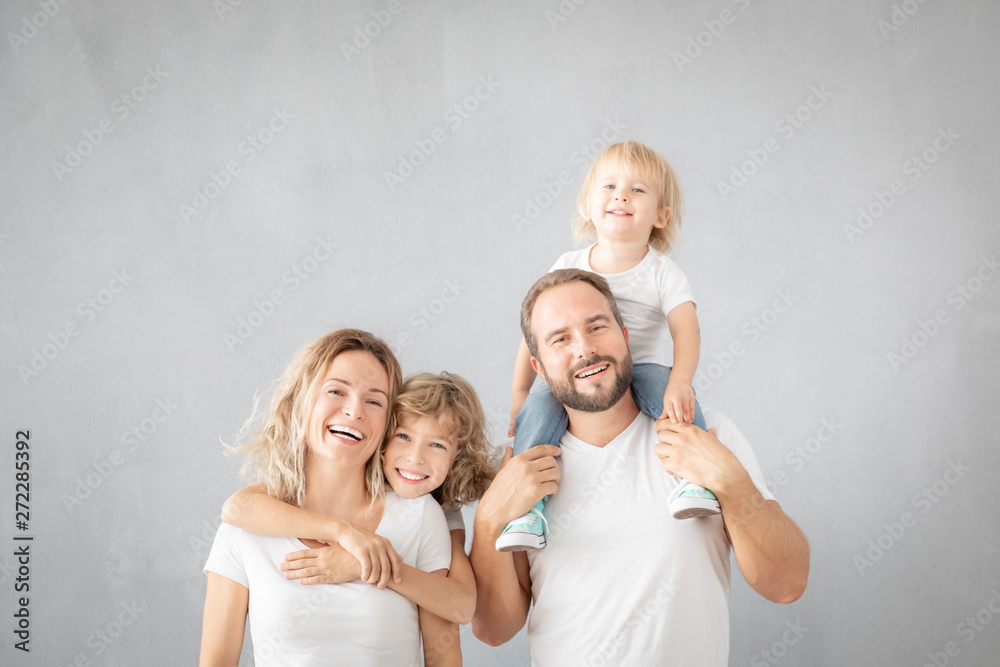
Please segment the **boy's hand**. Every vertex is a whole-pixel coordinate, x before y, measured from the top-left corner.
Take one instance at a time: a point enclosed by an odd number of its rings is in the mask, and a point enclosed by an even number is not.
[[[341,546],[335,545],[289,553],[280,567],[286,579],[299,579],[301,584],[336,584],[348,582],[361,578],[361,567],[359,561]]]
[[[379,589],[384,589],[392,579],[398,584],[402,577],[402,560],[389,541],[383,537],[344,521],[342,529],[336,541],[346,552],[357,560],[361,569],[360,578],[370,584],[376,584]]]
[[[691,386],[670,381],[667,386],[663,400],[663,411],[659,419],[668,419],[674,423],[693,423],[695,412],[695,395]]]

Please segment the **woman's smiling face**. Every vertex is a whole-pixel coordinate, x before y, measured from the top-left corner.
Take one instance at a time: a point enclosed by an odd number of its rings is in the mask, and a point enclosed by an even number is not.
[[[307,437],[308,450],[311,456],[341,465],[362,466],[378,451],[384,433],[388,412],[389,377],[381,364],[368,352],[352,350],[338,354],[330,364],[320,384],[310,416]]]
[[[428,416],[418,416],[403,413],[400,417],[395,433],[391,436],[383,454],[383,466],[387,479],[397,495],[404,498],[414,498],[429,493],[440,486],[448,475],[457,453],[458,444],[453,434],[436,419]]]

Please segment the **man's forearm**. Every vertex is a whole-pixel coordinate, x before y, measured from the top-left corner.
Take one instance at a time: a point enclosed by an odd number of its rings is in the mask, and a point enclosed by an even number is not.
[[[497,646],[511,639],[524,625],[530,604],[530,595],[522,588],[515,565],[515,554],[496,552],[495,541],[503,527],[497,527],[486,521],[476,520],[470,557],[475,575],[477,592],[475,613],[472,624],[475,636],[488,645]]]
[[[782,603],[795,602],[805,590],[809,568],[809,545],[802,531],[783,511],[777,502],[765,499],[748,477],[736,487],[718,494],[723,516],[737,562],[744,577],[754,590],[771,601]]]

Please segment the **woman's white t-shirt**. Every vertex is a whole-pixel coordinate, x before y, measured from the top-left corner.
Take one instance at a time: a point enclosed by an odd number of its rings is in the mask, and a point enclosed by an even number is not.
[[[304,667],[335,664],[366,665],[420,665],[420,641],[417,605],[390,589],[380,590],[359,580],[337,585],[302,585],[297,580],[286,580],[278,568],[286,554],[309,548],[296,538],[258,535],[223,524],[219,529],[205,567],[205,572],[215,572],[249,589],[249,621],[255,664],[259,667]],[[376,533],[388,539],[406,564],[425,571],[450,568],[451,542],[445,518],[438,504],[428,495],[413,499],[402,499],[390,491],[386,496],[384,512]]]

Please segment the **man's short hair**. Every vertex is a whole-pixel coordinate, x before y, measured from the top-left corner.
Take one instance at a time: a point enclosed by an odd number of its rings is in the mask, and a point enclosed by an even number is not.
[[[533,308],[538,297],[549,289],[576,281],[591,285],[606,298],[610,307],[615,320],[620,328],[624,329],[624,324],[614,296],[605,278],[595,273],[579,269],[557,269],[543,276],[530,288],[522,304],[520,320],[523,336],[532,357],[538,358],[538,345],[531,328]]]

